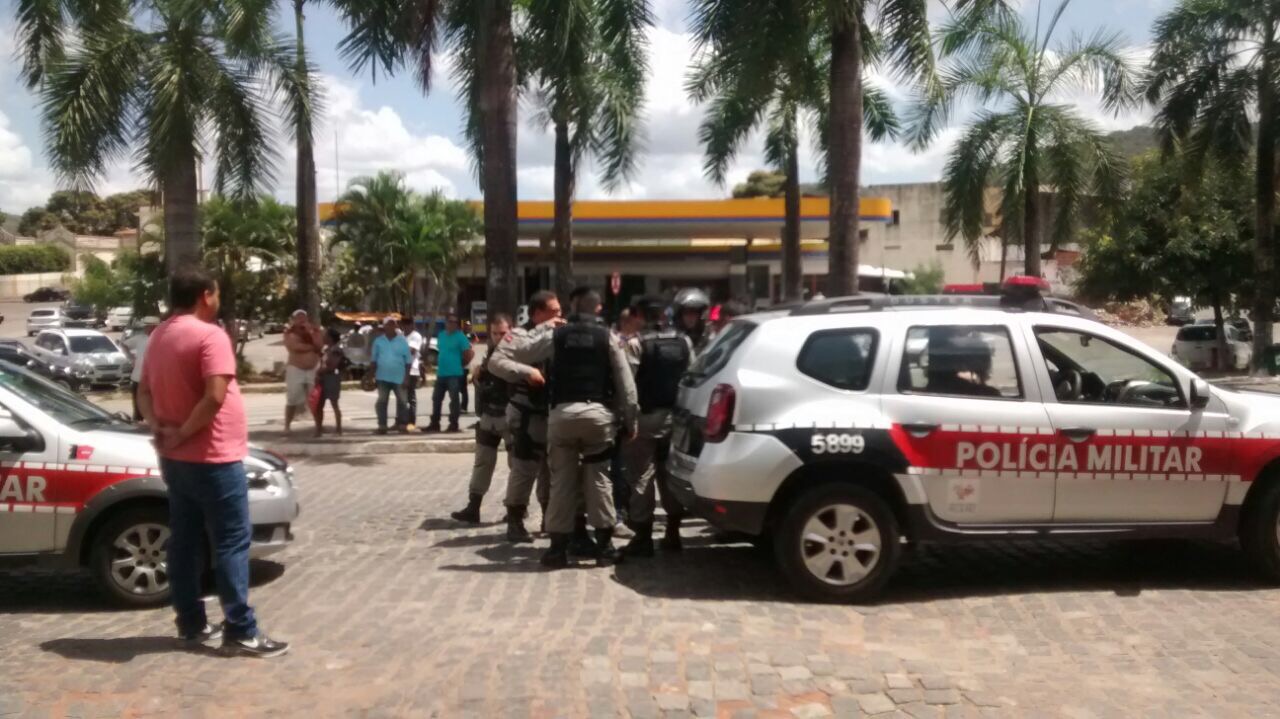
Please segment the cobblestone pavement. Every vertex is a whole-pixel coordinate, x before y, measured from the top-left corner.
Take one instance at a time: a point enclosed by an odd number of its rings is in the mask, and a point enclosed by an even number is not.
[[[462,500],[469,457],[411,456],[299,465],[304,507],[294,546],[274,561],[255,564],[253,597],[266,630],[296,643],[284,659],[259,661],[177,651],[168,610],[121,612],[102,606],[85,577],[76,574],[0,573],[0,716],[220,716],[250,715],[503,717],[618,716],[818,717],[823,716],[1266,716],[1280,714],[1280,591],[1259,587],[1231,548],[1175,542],[925,550],[910,558],[881,603],[868,607],[805,605],[786,593],[765,555],[747,545],[713,545],[705,526],[689,527],[685,553],[607,570],[588,567],[545,574],[536,567],[537,548],[504,545],[497,523],[466,529],[443,517]],[[495,521],[499,512],[491,502],[484,515]]]

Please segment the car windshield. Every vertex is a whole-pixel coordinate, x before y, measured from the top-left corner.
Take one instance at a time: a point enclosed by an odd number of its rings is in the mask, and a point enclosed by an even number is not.
[[[54,311],[46,309],[44,310],[36,310],[31,313],[31,317],[49,317],[54,315]]]
[[[0,386],[65,425],[82,427],[99,424],[115,424],[121,422],[115,416],[75,394],[27,370],[0,359]]]
[[[73,336],[69,338],[71,352],[77,354],[82,354],[102,352],[114,352],[118,351],[113,342],[105,336],[99,335],[94,336]]]

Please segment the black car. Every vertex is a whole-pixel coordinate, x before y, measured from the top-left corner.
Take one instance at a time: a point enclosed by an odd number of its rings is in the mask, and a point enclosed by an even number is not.
[[[98,324],[98,318],[94,307],[90,305],[68,303],[63,309],[64,320],[63,327],[72,328],[95,328]]]
[[[70,295],[69,291],[52,287],[41,287],[34,291],[23,296],[23,300],[28,303],[39,302],[64,301],[68,299]]]

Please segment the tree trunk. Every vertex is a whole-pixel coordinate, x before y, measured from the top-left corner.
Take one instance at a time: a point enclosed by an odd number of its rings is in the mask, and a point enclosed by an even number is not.
[[[487,22],[483,22],[479,50],[482,54],[480,74],[479,111],[481,115],[483,156],[482,189],[484,200],[486,294],[490,316],[499,312],[514,315],[518,305],[517,240],[516,126],[516,73],[512,24],[512,0],[481,0],[487,4]]]
[[[168,273],[172,273],[176,268],[188,264],[198,264],[202,261],[201,250],[195,152],[188,152],[174,158],[162,181],[165,243],[165,265]]]
[[[1003,232],[1002,232],[1000,237],[1001,251],[1000,257],[999,282],[1002,286],[1006,276],[1007,266],[1007,252],[1008,244]]]
[[[225,268],[219,280],[221,307],[220,315],[224,328],[231,340],[238,359],[242,357],[243,347],[236,326],[237,314],[236,310],[237,294],[238,289],[234,280],[234,269]]]
[[[320,245],[317,203],[316,172],[311,127],[297,127],[296,132],[297,144],[296,217],[297,286],[301,308],[307,311],[313,322],[320,322]],[[297,68],[302,77],[306,78],[306,59],[304,39],[304,19],[303,8],[305,0],[295,0]]]
[[[800,230],[801,216],[801,204],[797,149],[793,143],[788,149],[785,172],[784,199],[785,216],[782,237],[782,301],[798,301],[802,299],[802,260]]]
[[[1265,40],[1261,53],[1262,61],[1258,92],[1258,137],[1256,167],[1256,209],[1254,254],[1256,291],[1252,316],[1254,331],[1252,367],[1254,376],[1267,375],[1266,354],[1272,343],[1274,305],[1276,300],[1274,231],[1276,203],[1276,99],[1274,90],[1277,47],[1273,41]],[[1271,38],[1274,34],[1274,22],[1271,22],[1264,37]]]
[[[1211,299],[1216,334],[1217,356],[1216,369],[1227,371],[1234,370],[1234,357],[1227,341],[1222,310],[1222,302],[1219,294],[1213,293]]]
[[[849,295],[858,293],[859,235],[859,176],[862,144],[863,110],[861,66],[862,54],[859,18],[851,11],[854,16],[835,23],[831,38],[832,50],[830,82],[830,123],[827,129],[830,147],[829,168],[831,188],[827,296]]]
[[[1032,277],[1041,277],[1039,205],[1038,201],[1039,183],[1034,158],[1035,153],[1034,136],[1030,134],[1024,164],[1024,206],[1023,229],[1024,253],[1024,273]]]
[[[575,286],[573,266],[572,208],[576,179],[576,171],[567,124],[562,119],[555,122],[554,191],[554,218],[552,232],[555,254],[556,279],[555,284],[556,290],[561,298],[567,298]]]

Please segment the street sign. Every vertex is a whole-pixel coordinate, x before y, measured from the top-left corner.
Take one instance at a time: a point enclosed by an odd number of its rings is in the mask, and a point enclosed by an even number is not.
[[[479,335],[482,334],[487,334],[487,301],[473,301],[471,305],[471,319],[472,331]]]

